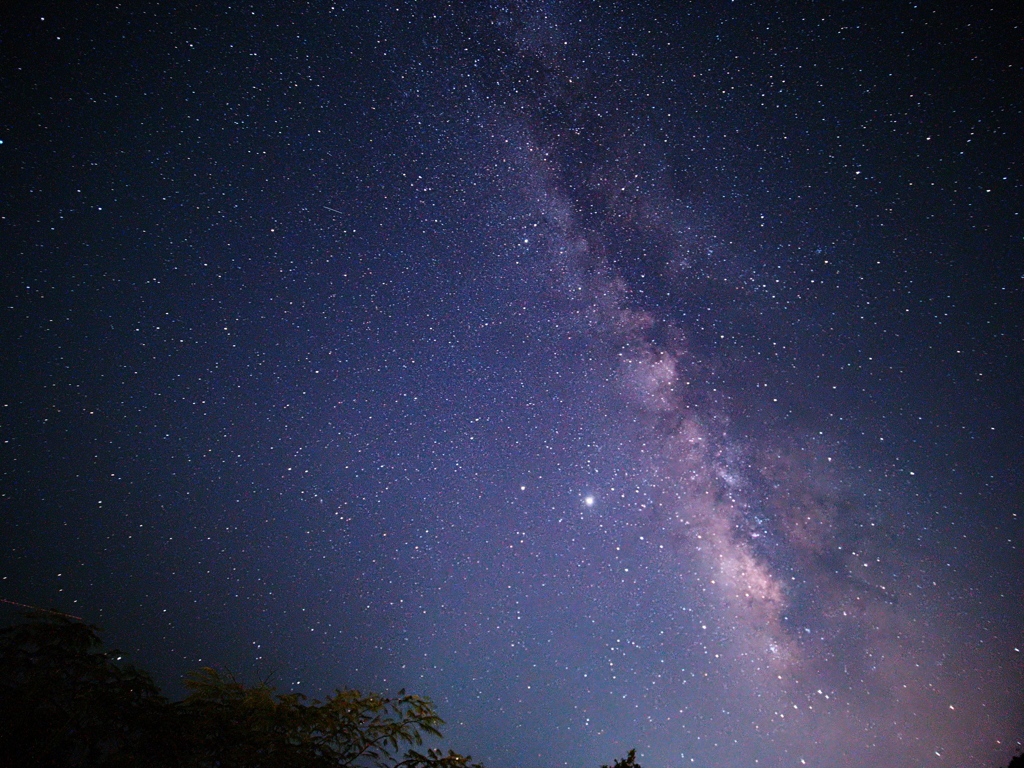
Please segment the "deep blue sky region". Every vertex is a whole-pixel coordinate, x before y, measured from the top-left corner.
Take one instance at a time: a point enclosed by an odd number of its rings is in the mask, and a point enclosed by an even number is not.
[[[422,693],[436,701],[451,745],[494,768],[599,766],[635,748],[645,768],[994,766],[1007,763],[1024,736],[1024,425],[1023,18],[976,4],[805,2],[325,2],[141,2],[9,4],[0,25],[0,218],[4,266],[0,275],[0,598],[81,615],[176,695],[184,672],[209,663],[317,696],[339,687]]]

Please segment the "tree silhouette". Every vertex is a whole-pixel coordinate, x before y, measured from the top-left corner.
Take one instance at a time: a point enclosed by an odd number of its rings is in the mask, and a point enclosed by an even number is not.
[[[36,616],[27,622],[0,630],[0,723],[0,753],[9,765],[62,766],[121,766],[146,759],[167,704],[149,675],[128,665],[117,665],[115,651],[102,652],[96,627],[59,616]]]
[[[345,766],[353,768],[482,768],[464,755],[432,749],[420,752],[411,747],[421,745],[424,735],[441,738],[438,728],[442,723],[429,700],[402,692],[394,699],[342,689],[324,701],[308,701],[302,694],[275,694],[274,689],[264,683],[250,688],[207,667],[192,675],[186,683],[191,694],[181,703],[188,720],[192,742],[187,752],[201,758],[199,765],[222,766]]]
[[[635,749],[631,749],[625,758],[623,759],[616,760],[611,768],[642,768],[635,760]],[[609,766],[602,766],[602,768],[609,768]]]
[[[461,754],[433,749],[419,750],[425,736],[440,738],[439,726],[443,724],[429,700],[402,692],[391,698],[341,689],[321,703],[298,694],[277,694],[267,683],[248,687],[212,669],[201,669],[186,680],[189,695],[180,702],[168,702],[147,674],[122,663],[116,651],[102,651],[97,627],[55,615],[29,615],[29,621],[0,631],[0,765],[30,765],[45,768],[111,767],[128,766],[214,768],[483,768]]]
[[[251,687],[211,668],[200,669],[186,679],[187,697],[179,702],[168,702],[147,673],[122,662],[118,651],[103,651],[98,628],[56,613],[27,614],[28,621],[0,630],[0,766],[36,766],[40,768],[119,768],[139,765],[154,768],[483,768],[464,755],[431,748],[420,751],[425,737],[440,738],[443,723],[429,700],[401,691],[393,698],[351,690],[338,690],[323,701],[309,700],[300,693],[279,694],[265,682]],[[639,768],[633,751],[617,762],[610,768]]]

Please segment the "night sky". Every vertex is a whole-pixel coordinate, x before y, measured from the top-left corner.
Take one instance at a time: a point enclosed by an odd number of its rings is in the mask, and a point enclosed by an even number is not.
[[[185,672],[208,663],[316,696],[340,687],[428,695],[445,719],[449,745],[495,768],[596,768],[636,747],[644,768],[994,766],[1006,763],[1024,739],[1024,76],[1023,19],[967,4],[760,2],[549,2],[5,4],[0,25],[0,287],[0,598],[64,611],[104,627],[106,638],[178,696]]]

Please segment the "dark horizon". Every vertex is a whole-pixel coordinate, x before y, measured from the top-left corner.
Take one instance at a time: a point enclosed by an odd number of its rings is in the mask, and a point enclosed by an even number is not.
[[[209,663],[315,696],[342,687],[389,693],[402,688],[434,699],[451,743],[491,768],[602,765],[634,748],[644,768],[1004,766],[1023,744],[1024,524],[1022,517],[1024,319],[1021,16],[975,6],[731,3],[567,3],[414,3],[47,5],[2,10],[0,145],[4,373],[0,398],[0,598],[81,616],[177,696],[184,672]]]

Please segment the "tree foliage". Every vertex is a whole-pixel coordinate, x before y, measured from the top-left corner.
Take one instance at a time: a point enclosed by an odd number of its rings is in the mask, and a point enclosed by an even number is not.
[[[116,664],[116,651],[102,652],[96,627],[59,617],[44,617],[0,630],[0,754],[5,765],[61,766],[132,765],[134,760],[149,758],[146,734],[155,734],[167,703],[149,676],[131,666]]]
[[[103,651],[98,628],[56,614],[30,614],[27,622],[0,629],[0,766],[36,766],[40,768],[120,768],[130,766],[163,768],[483,768],[464,755],[423,747],[424,739],[440,739],[442,722],[430,700],[401,691],[394,698],[341,689],[321,702],[298,693],[279,694],[265,682],[250,687],[214,669],[202,668],[186,678],[187,697],[174,703],[165,698],[149,675],[123,662],[117,651]],[[632,750],[625,759],[616,761],[611,768],[639,768]]]
[[[203,765],[232,766],[343,766],[349,768],[480,768],[465,756],[433,749],[421,752],[411,747],[422,745],[424,736],[442,737],[438,727],[443,724],[429,700],[402,692],[394,699],[352,690],[338,690],[324,701],[308,701],[301,693],[277,694],[266,683],[249,688],[213,669],[203,668],[185,682],[191,694],[181,704],[191,719],[204,725],[194,731],[200,742],[191,752],[205,756]]]
[[[625,758],[623,759],[616,760],[610,768],[641,768],[640,764],[635,761],[635,749],[631,749]],[[602,768],[609,768],[609,766],[602,766]]]
[[[322,702],[297,693],[279,694],[265,683],[249,687],[213,669],[201,669],[187,679],[188,696],[180,702],[168,702],[148,675],[128,665],[120,664],[116,651],[102,651],[97,628],[61,617],[39,615],[24,623],[0,630],[0,723],[0,765],[30,765],[42,767],[123,766],[229,768],[482,768],[465,755],[422,748],[424,737],[440,738],[442,721],[429,700],[403,692],[392,698],[340,689]]]

